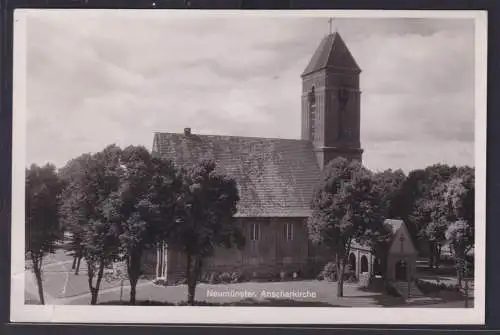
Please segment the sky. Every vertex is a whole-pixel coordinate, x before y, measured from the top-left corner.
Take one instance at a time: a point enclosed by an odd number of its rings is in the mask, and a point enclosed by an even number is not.
[[[301,75],[321,40],[329,29],[327,17],[290,17],[277,15],[247,16],[235,15],[171,16],[166,13],[127,15],[119,11],[97,11],[54,13],[39,11],[28,16],[26,50],[27,164],[51,162],[58,167],[83,153],[100,151],[108,144],[152,146],[154,132],[181,132],[189,126],[193,133],[300,139]],[[397,19],[337,18],[334,24],[361,68],[361,144],[364,150],[363,163],[372,170],[401,169],[408,171],[437,163],[474,165],[474,25],[473,19]]]

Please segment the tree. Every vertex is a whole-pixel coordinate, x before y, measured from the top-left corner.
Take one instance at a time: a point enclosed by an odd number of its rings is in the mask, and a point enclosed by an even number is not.
[[[443,205],[449,212],[445,214],[450,219],[450,223],[445,233],[446,238],[449,242],[452,249],[456,264],[458,282],[461,287],[464,272],[467,268],[467,261],[466,257],[468,253],[474,246],[475,216],[474,210],[475,194],[475,183],[474,170],[470,168],[463,168],[446,185],[445,191],[443,194]]]
[[[186,255],[186,277],[188,288],[188,304],[194,305],[195,291],[203,266],[203,262],[207,257],[212,256],[216,247],[224,247],[229,248],[233,246],[241,247],[244,243],[244,238],[241,232],[234,223],[233,215],[236,213],[239,196],[236,181],[216,171],[216,165],[213,161],[205,160],[189,169],[185,170],[183,174],[183,189],[178,202],[183,205],[177,210],[176,223],[169,235],[169,243],[181,249]]]
[[[25,209],[26,221],[25,250],[30,261],[30,265],[35,275],[38,286],[39,296],[41,304],[45,303],[43,288],[42,271],[43,259],[46,254],[54,252],[55,246],[55,242],[60,239],[59,217],[58,213],[60,204],[59,199],[62,185],[57,175],[55,166],[48,164],[42,167],[35,165],[26,170],[26,204]]]
[[[83,247],[82,243],[83,239],[84,229],[94,209],[92,205],[83,201],[84,197],[83,193],[85,186],[84,181],[86,169],[92,157],[90,154],[84,154],[69,161],[64,167],[60,169],[58,173],[64,184],[64,188],[61,197],[62,201],[60,209],[61,219],[61,226],[64,231],[70,233],[70,242],[67,247],[72,253],[74,258],[72,267],[75,271],[75,275],[78,275],[83,254]]]
[[[380,197],[376,187],[372,173],[356,161],[350,161],[344,158],[337,158],[329,163],[325,168],[322,182],[315,190],[311,205],[312,214],[307,223],[309,238],[316,243],[322,243],[335,252],[338,277],[338,289],[337,293],[338,297],[343,297],[343,278],[346,264],[350,251],[351,241],[356,240],[362,242],[381,226],[383,210]]]
[[[119,244],[118,235],[120,228],[114,217],[118,216],[115,210],[116,195],[120,184],[121,162],[122,150],[115,145],[110,145],[102,151],[92,155],[91,159],[87,165],[83,180],[84,184],[83,200],[86,205],[90,205],[93,207],[89,211],[89,218],[88,225],[85,226],[83,245],[84,255],[87,265],[87,269],[89,288],[91,292],[91,304],[96,304],[99,291],[105,268],[111,264],[119,258]]]
[[[91,304],[96,304],[99,290],[105,268],[118,258],[118,236],[119,228],[116,222],[109,219],[114,208],[115,195],[120,184],[120,169],[121,149],[115,145],[110,145],[100,152],[90,155],[83,155],[70,162],[59,172],[65,181],[66,187],[64,191],[64,204],[61,212],[67,225],[74,236],[73,245],[74,251],[78,252],[79,257],[83,256],[87,264],[88,283],[91,294]]]
[[[406,177],[403,171],[399,169],[394,171],[390,169],[380,172],[374,174],[374,180],[376,189],[381,199],[382,208],[384,217],[387,218],[402,219],[404,216],[404,212],[402,211],[403,205],[402,187],[406,179]]]
[[[433,207],[436,200],[436,190],[450,179],[457,171],[457,167],[444,164],[435,164],[422,169],[418,169],[410,172],[402,187],[401,197],[402,199],[402,218],[407,222],[412,237],[419,241],[418,247],[420,251],[428,254],[430,267],[438,266],[441,252],[440,247],[442,241],[440,232],[442,231],[441,223],[434,222],[433,216]],[[428,247],[428,252],[423,247]]]
[[[135,304],[137,282],[141,274],[143,251],[147,248],[153,247],[165,238],[165,232],[173,223],[173,212],[168,205],[173,205],[175,192],[180,186],[176,170],[172,164],[158,159],[154,159],[144,147],[137,147],[131,146],[124,149],[121,156],[121,173],[120,186],[116,194],[112,196],[111,206],[112,210],[107,212],[107,219],[119,225],[120,254],[124,258],[131,287],[130,296],[130,303]]]
[[[121,174],[120,185],[112,203],[114,216],[109,217],[108,220],[116,222],[119,226],[119,230],[120,254],[124,257],[127,269],[128,278],[131,286],[130,299],[131,304],[135,304],[136,286],[141,272],[142,256],[144,248],[148,245],[150,238],[151,213],[154,209],[148,198],[148,193],[153,173],[153,167],[150,153],[143,147],[136,147],[130,146],[123,150],[121,157]]]

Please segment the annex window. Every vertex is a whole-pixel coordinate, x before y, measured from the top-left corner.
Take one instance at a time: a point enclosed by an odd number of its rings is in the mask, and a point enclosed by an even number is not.
[[[286,223],[284,226],[284,235],[285,239],[289,241],[293,240],[294,231],[293,230],[293,224],[291,223]]]
[[[257,223],[252,223],[250,226],[250,239],[251,241],[255,241],[259,240],[260,236],[260,225]]]

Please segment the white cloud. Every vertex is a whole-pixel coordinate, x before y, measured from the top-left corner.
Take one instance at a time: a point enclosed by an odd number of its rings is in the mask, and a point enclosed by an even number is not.
[[[300,75],[328,27],[325,18],[208,17],[197,19],[141,16],[137,18],[115,12],[90,11],[85,13],[66,12],[62,15],[39,13],[29,18],[27,51],[28,163],[53,162],[59,166],[80,153],[99,150],[112,142],[120,145],[141,144],[150,148],[154,131],[180,132],[188,125],[195,132],[235,135],[295,138],[300,137]],[[412,169],[439,162],[473,165],[474,94],[473,21],[462,20],[338,19],[339,30],[362,69],[362,144],[365,150],[364,161],[372,169],[395,168]]]

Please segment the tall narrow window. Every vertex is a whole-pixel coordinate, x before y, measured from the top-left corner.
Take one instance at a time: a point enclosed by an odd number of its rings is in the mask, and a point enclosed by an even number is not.
[[[255,241],[259,240],[260,236],[260,225],[257,223],[252,223],[250,226],[250,239],[251,241]]]
[[[347,132],[345,121],[346,122],[345,116],[346,112],[346,106],[349,98],[349,94],[348,90],[343,87],[341,87],[338,92],[339,105],[338,134],[338,138],[342,140],[345,136]]]
[[[316,137],[315,129],[316,117],[316,101],[315,90],[314,86],[313,86],[308,94],[308,101],[310,113],[310,139],[315,141]]]
[[[284,235],[285,239],[289,241],[293,240],[293,236],[294,232],[293,231],[293,224],[291,223],[286,223],[284,226]]]

